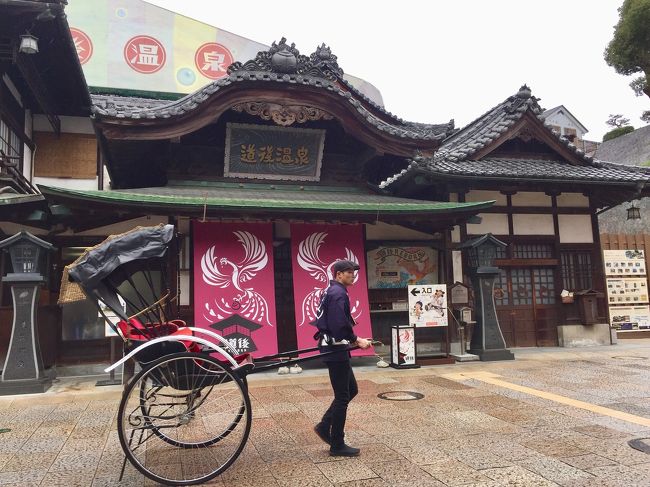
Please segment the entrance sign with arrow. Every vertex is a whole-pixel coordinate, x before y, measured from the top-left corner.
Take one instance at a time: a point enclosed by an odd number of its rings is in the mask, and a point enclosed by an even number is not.
[[[433,285],[408,285],[409,314],[409,324],[418,327],[435,327],[448,326],[447,293],[446,284],[437,284]]]

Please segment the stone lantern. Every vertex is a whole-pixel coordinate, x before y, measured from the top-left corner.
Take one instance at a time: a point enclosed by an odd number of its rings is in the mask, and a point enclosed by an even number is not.
[[[39,393],[47,390],[51,385],[52,379],[45,374],[40,350],[36,317],[39,289],[46,279],[48,252],[54,249],[52,245],[27,232],[23,231],[0,242],[0,250],[10,253],[11,271],[2,278],[3,282],[8,283],[11,287],[13,303],[13,322],[9,348],[2,372],[0,383],[0,395]]]
[[[506,248],[506,244],[489,233],[469,240],[461,244],[458,248],[465,251],[475,293],[476,318],[476,325],[473,332],[470,347],[470,353],[478,355],[481,361],[504,360],[511,360],[515,357],[506,347],[505,341],[499,325],[494,297],[494,281],[499,272],[499,268],[494,265],[498,250]]]

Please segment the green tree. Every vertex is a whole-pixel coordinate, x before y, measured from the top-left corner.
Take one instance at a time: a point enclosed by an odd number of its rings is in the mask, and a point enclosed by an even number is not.
[[[631,82],[630,86],[638,97],[644,95],[650,97],[650,86],[647,82],[650,78],[650,0],[625,0],[619,10],[619,21],[615,27],[614,36],[605,50],[604,56],[607,64],[613,67],[619,74],[625,75],[642,74]],[[645,111],[640,118],[644,121],[648,121],[650,115]]]
[[[607,124],[611,126],[616,128],[621,127],[628,125],[629,125],[629,119],[622,116],[624,115],[620,114],[610,114],[606,123]]]
[[[613,139],[632,132],[635,130],[633,126],[626,126],[618,127],[604,134],[603,138],[603,142]]]
[[[650,0],[625,0],[619,10],[619,22],[615,27],[614,36],[605,51],[605,61],[619,73],[625,75],[631,75],[637,73],[642,73],[646,79],[643,83],[635,80],[635,86],[642,86],[641,90],[650,98],[650,88],[646,82],[650,75]]]

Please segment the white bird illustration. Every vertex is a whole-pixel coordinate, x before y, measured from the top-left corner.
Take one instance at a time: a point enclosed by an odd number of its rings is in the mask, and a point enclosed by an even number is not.
[[[328,235],[326,232],[317,232],[309,235],[299,244],[297,258],[298,265],[307,272],[316,282],[313,289],[304,297],[301,308],[302,312],[302,318],[298,326],[301,326],[306,323],[310,323],[315,320],[319,304],[326,288],[328,287],[332,268],[336,260],[329,264],[324,263],[319,255],[320,248]],[[361,314],[359,307],[359,301],[357,300],[351,307],[351,313],[355,321]],[[346,247],[345,250],[345,259],[358,264],[359,261],[355,254]],[[356,283],[358,279],[358,272],[355,272],[354,282]]]
[[[269,260],[265,244],[254,235],[246,231],[234,231],[234,235],[244,248],[245,254],[241,262],[235,263],[225,257],[218,257],[216,246],[210,246],[201,259],[201,267],[203,280],[206,284],[224,289],[232,286],[238,294],[230,303],[223,298],[213,300],[218,312],[206,302],[205,307],[208,316],[203,315],[207,320],[224,319],[226,315],[231,315],[236,312],[248,319],[273,326],[269,320],[269,309],[266,299],[252,287],[246,287],[246,283],[250,281],[262,270],[267,266]]]

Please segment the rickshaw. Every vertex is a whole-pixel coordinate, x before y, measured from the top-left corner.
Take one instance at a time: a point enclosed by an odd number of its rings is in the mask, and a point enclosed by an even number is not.
[[[117,429],[120,443],[125,455],[120,480],[123,476],[127,460],[148,478],[165,485],[190,485],[204,483],[223,473],[238,457],[244,448],[251,430],[252,412],[246,377],[250,374],[317,358],[319,354],[305,356],[301,354],[318,351],[317,347],[285,352],[254,359],[249,353],[240,354],[227,339],[209,329],[190,326],[173,316],[177,295],[172,295],[169,284],[169,250],[174,240],[174,226],[161,224],[153,227],[139,227],[120,235],[112,236],[86,252],[64,269],[60,304],[88,298],[97,304],[100,314],[124,343],[124,356],[105,370],[110,371],[133,360],[140,368],[125,386],[118,410]]]

